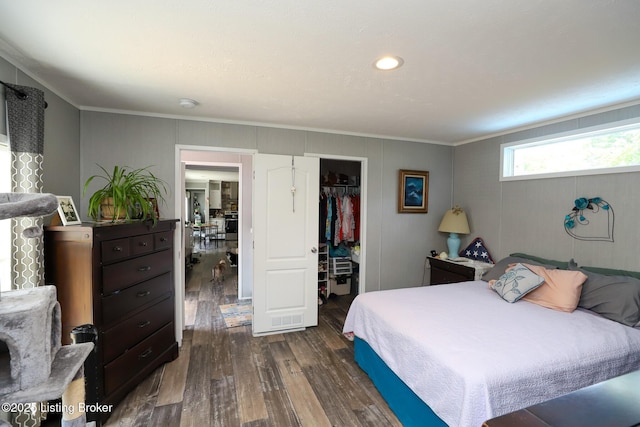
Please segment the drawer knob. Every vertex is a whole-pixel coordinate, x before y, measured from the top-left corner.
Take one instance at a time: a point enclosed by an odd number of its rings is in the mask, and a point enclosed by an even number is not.
[[[145,297],[151,294],[151,291],[141,291],[136,294],[137,297]]]
[[[145,247],[147,246],[147,242],[140,242],[140,246]]]
[[[148,326],[152,323],[150,322],[152,321],[148,320],[143,322],[138,323],[138,328],[143,328]]]
[[[169,240],[165,237],[161,237],[160,240],[162,242],[166,242]]]
[[[122,250],[123,250],[121,246],[114,246],[112,250],[115,252],[122,252]]]
[[[144,359],[150,356],[153,352],[152,348],[149,348],[146,350],[138,356],[138,359]]]
[[[151,266],[143,266],[138,269],[139,272],[144,272],[149,271],[151,270]]]

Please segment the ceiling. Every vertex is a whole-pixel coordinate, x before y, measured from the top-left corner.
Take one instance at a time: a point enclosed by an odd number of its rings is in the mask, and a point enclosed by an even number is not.
[[[95,2],[83,0],[0,0],[0,55],[82,110],[115,111],[375,136],[417,141],[451,143],[465,142],[570,116],[640,102],[640,0],[353,0],[242,0],[140,0]],[[371,64],[385,53],[402,57],[405,65],[394,71],[378,71]],[[192,98],[200,104],[190,110],[178,106],[181,98]]]

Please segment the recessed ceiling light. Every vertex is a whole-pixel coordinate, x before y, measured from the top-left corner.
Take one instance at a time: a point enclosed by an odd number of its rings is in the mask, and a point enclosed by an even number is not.
[[[376,69],[385,71],[392,70],[396,69],[403,65],[403,59],[399,57],[395,56],[385,56],[375,61],[374,65]]]
[[[189,109],[196,107],[198,104],[198,102],[192,99],[184,98],[182,99],[180,99],[179,104],[181,107]]]

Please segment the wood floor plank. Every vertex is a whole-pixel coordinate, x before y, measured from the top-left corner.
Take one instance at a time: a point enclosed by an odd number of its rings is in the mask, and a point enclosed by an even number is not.
[[[279,390],[272,390],[264,393],[265,404],[267,408],[269,425],[276,426],[285,426],[290,427],[303,426],[297,416],[296,411],[286,390],[281,389]]]
[[[155,399],[150,399],[139,402],[136,408],[136,414],[135,419],[134,426],[151,425],[151,420],[155,407]]]
[[[326,364],[330,363],[330,359],[328,353],[335,350],[328,347],[323,340],[325,335],[321,333],[320,328],[316,327],[307,329],[302,335],[310,349],[310,356],[316,361],[308,366],[312,366],[315,364]]]
[[[272,335],[268,335],[267,338],[269,342],[285,341],[285,335],[287,334],[274,334]]]
[[[351,410],[360,410],[374,403],[373,401],[367,394],[362,392],[360,385],[354,381],[352,377],[347,372],[345,364],[353,363],[352,360],[347,361],[342,359],[339,354],[332,352],[329,355],[331,359],[331,363],[327,365],[328,370],[327,374],[331,380],[332,384],[339,389],[348,405]]]
[[[321,402],[328,418],[333,426],[359,426],[360,424],[355,414],[350,408],[349,395],[345,390],[341,388],[339,383],[335,382],[334,377],[330,374],[332,369],[328,369],[324,366],[317,365],[306,367],[302,369],[319,401]]]
[[[179,426],[182,410],[182,402],[177,403],[155,407],[147,425],[152,426]]]
[[[262,386],[265,403],[267,408],[269,424],[276,426],[299,426],[300,424],[294,408],[282,378],[279,373],[276,360],[282,360],[293,356],[285,341],[272,341],[267,337],[261,337],[256,339],[251,339],[252,351]]]
[[[212,301],[204,300],[205,301],[199,300],[197,304],[197,311],[193,329],[192,346],[210,346],[211,344],[212,318],[218,310],[216,306]]]
[[[224,331],[222,332],[216,332],[210,336],[211,342],[212,361],[211,374],[211,379],[218,379],[233,375],[233,367],[231,354],[230,339],[229,333]]]
[[[306,426],[328,427],[332,426],[322,404],[318,399],[302,370],[295,360],[284,360],[276,362],[281,377],[288,391],[288,393],[301,425]]]
[[[240,427],[273,427],[273,423],[272,425],[268,420],[257,420],[250,422],[241,424]]]
[[[240,422],[244,423],[269,417],[268,416],[259,378],[251,352],[251,347],[250,343],[251,335],[249,327],[237,327],[228,329],[230,337],[230,351],[234,356],[232,360],[234,375],[236,379],[236,390]]]
[[[162,378],[163,366],[157,369],[129,394],[123,404],[117,406],[111,416],[104,425],[107,427],[133,427],[149,423],[141,423],[141,419],[150,418],[158,393],[158,389]]]
[[[223,286],[225,296],[235,299],[237,299],[237,280],[228,280],[224,282],[224,288]],[[233,270],[235,270],[237,276],[237,267],[233,267]]]
[[[217,297],[216,294],[216,288],[221,285],[213,283],[210,279],[208,281],[202,284],[199,296],[199,301],[215,301]]]
[[[345,373],[349,375],[352,380],[359,386],[361,393],[365,394],[370,397],[378,409],[384,416],[385,419],[389,421],[388,425],[391,426],[402,427],[402,425],[397,419],[397,418],[381,395],[366,373],[358,367],[356,362],[353,359],[353,347],[351,347],[337,352],[343,359],[353,361],[352,363],[345,363],[344,366]]]
[[[268,350],[272,358],[276,361],[288,360],[297,359],[287,341],[278,341],[274,342],[268,343]]]
[[[315,357],[313,349],[303,335],[305,334],[295,333],[286,334],[286,340],[295,358],[301,367],[310,366],[318,363],[317,357]]]
[[[158,392],[157,405],[161,406],[179,403],[182,403],[186,383],[190,357],[191,341],[183,341],[183,345],[180,349],[178,358],[175,360],[165,365],[164,376]]]
[[[227,376],[211,380],[211,406],[212,410],[210,423],[206,425],[218,427],[235,426],[240,425],[235,385],[235,380],[232,375]]]
[[[359,421],[362,426],[367,427],[378,427],[382,425],[392,427],[390,426],[400,427],[403,425],[396,421],[395,423],[389,420],[377,405],[372,404],[361,409],[353,411],[355,414]]]
[[[324,344],[328,346],[332,350],[336,350],[340,349],[345,348],[346,345],[340,334],[336,333],[334,329],[329,326],[325,319],[320,319],[318,323],[317,330]]]
[[[267,393],[274,390],[280,390],[285,389],[281,379],[278,374],[277,367],[275,363],[277,357],[273,351],[273,347],[266,337],[259,337],[251,340],[251,350],[253,355],[253,359],[255,364],[263,393]]]
[[[211,416],[211,383],[210,379],[211,353],[208,346],[192,345],[190,352],[189,367],[187,375],[187,381],[188,387],[185,388],[182,415],[180,421],[180,427],[189,427],[204,426],[209,424]]]

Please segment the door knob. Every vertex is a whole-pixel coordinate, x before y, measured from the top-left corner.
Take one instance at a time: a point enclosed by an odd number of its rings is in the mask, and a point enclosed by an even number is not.
[[[318,249],[316,247],[312,247],[311,252],[313,253],[317,253]]]

